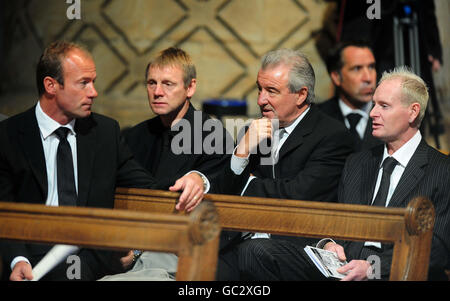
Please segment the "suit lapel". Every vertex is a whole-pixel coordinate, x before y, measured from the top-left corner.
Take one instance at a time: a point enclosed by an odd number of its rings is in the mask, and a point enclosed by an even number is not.
[[[48,193],[48,186],[46,170],[45,157],[40,132],[35,113],[35,106],[27,111],[24,116],[23,122],[20,126],[19,131],[19,139],[26,156],[24,157],[28,158],[31,168],[43,192],[44,199],[44,203]]]
[[[375,148],[371,150],[371,156],[365,162],[361,162],[362,166],[362,178],[363,180],[361,184],[362,194],[362,200],[366,201],[367,206],[371,204],[378,174],[378,173],[382,158],[384,145]]]
[[[92,117],[90,117],[83,119],[79,119],[76,121],[75,130],[77,134],[77,150],[78,172],[78,197],[77,206],[86,206],[88,199],[91,180],[93,173],[94,160],[96,151],[95,151],[97,144],[97,137],[96,124]]]
[[[336,95],[333,99],[333,108],[334,112],[333,113],[336,119],[344,123],[345,125],[345,119],[343,115],[343,113],[339,105],[339,99]]]
[[[304,116],[303,120],[300,121],[292,132],[288,137],[282,146],[279,153],[279,158],[278,162],[280,162],[283,157],[291,151],[299,147],[305,142],[303,137],[309,134],[313,131],[315,126],[318,121],[318,109],[313,105],[311,105],[309,112]]]
[[[402,176],[397,186],[389,203],[389,207],[400,207],[405,202],[409,202],[406,197],[416,186],[425,174],[423,167],[428,164],[427,148],[426,144],[423,139],[406,167]]]

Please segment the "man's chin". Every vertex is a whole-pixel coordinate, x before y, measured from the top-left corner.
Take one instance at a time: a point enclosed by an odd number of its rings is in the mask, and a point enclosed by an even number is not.
[[[268,118],[269,119],[273,119],[275,115],[273,111],[262,111],[261,113],[262,117]]]

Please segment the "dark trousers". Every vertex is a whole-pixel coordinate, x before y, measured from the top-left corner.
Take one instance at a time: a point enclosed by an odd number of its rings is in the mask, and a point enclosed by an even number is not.
[[[271,281],[327,280],[313,264],[303,250],[304,246],[296,244],[291,241],[279,239],[265,239],[248,239],[243,241],[226,251],[219,254],[218,268],[216,279],[229,281],[236,280],[248,280]]]

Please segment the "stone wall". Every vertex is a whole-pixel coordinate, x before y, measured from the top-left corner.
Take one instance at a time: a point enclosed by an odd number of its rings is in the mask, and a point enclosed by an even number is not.
[[[261,55],[270,50],[283,47],[299,49],[308,55],[316,73],[316,95],[319,102],[329,97],[333,91],[323,63],[315,47],[314,38],[322,26],[323,16],[331,4],[323,0],[98,0],[80,0],[80,20],[70,20],[66,17],[69,6],[65,0],[17,0],[13,1],[2,1],[1,15],[2,33],[0,43],[2,72],[0,76],[0,112],[9,115],[22,111],[37,101],[34,72],[36,63],[44,47],[56,39],[72,40],[86,45],[93,54],[97,67],[97,77],[96,86],[99,93],[94,110],[117,119],[122,126],[131,126],[153,115],[148,107],[144,83],[144,73],[147,62],[152,55],[169,46],[178,46],[189,52],[193,58],[197,68],[198,78],[197,92],[192,101],[198,109],[204,100],[212,98],[246,99],[248,106],[248,116],[253,117],[258,115],[255,81]],[[448,16],[450,8],[447,0],[436,0],[438,18],[445,52],[444,59],[448,63],[450,59],[448,50],[449,24]],[[437,76],[438,93],[445,104],[450,102],[449,68],[443,68]]]

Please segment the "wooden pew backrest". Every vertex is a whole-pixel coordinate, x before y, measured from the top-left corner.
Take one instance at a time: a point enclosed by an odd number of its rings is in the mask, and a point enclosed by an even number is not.
[[[414,198],[406,208],[386,208],[370,206],[278,199],[206,194],[204,199],[214,203],[218,211],[220,227],[225,230],[261,232],[284,235],[291,235],[321,238],[328,237],[345,240],[364,241],[379,241],[385,243],[394,243],[394,248],[390,276],[390,280],[426,280],[427,276],[433,226],[434,222],[434,208],[431,202],[425,198]],[[118,188],[116,192],[115,203],[116,208],[143,211],[166,213],[174,212],[177,199],[180,194],[166,191],[140,189]]]
[[[119,210],[79,207],[52,207],[43,205],[10,203],[0,202],[0,239],[25,241],[33,243],[67,244],[93,248],[124,250],[137,249],[176,253],[179,257],[176,279],[185,281],[192,280],[214,280],[217,261],[218,241],[220,230],[217,213],[213,204],[209,202],[204,202],[189,215],[160,214],[154,213]]]

